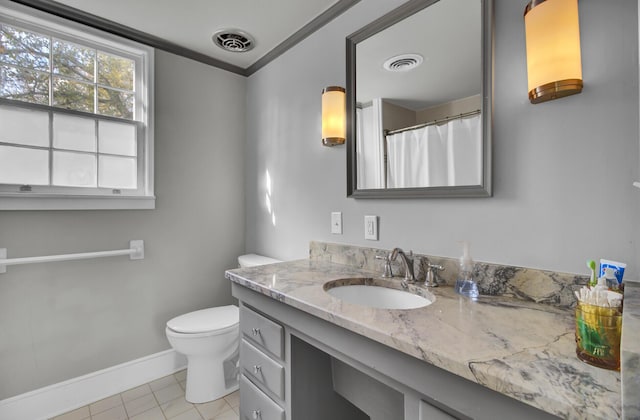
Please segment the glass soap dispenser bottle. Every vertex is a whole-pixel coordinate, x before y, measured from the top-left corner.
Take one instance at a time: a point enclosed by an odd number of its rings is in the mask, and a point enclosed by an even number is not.
[[[459,271],[455,286],[455,291],[459,294],[474,299],[476,299],[479,295],[477,284],[473,276],[474,266],[474,262],[470,256],[469,245],[468,241],[462,241],[463,249],[463,254],[460,260]]]

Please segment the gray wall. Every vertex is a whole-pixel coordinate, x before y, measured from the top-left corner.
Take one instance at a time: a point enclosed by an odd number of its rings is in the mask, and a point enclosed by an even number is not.
[[[0,211],[0,246],[7,248],[11,257],[126,248],[130,239],[145,239],[145,260],[129,261],[126,257],[8,267],[8,273],[0,276],[0,400],[21,393],[171,348],[164,335],[164,325],[169,318],[192,310],[231,303],[230,285],[224,278],[224,270],[236,266],[236,258],[244,249],[244,175],[243,158],[246,78],[167,53],[156,52],[155,180],[157,200],[156,210],[147,211]]]
[[[580,0],[580,13],[584,89],[581,94],[534,106],[528,102],[523,14],[526,1],[495,0],[495,32],[494,197],[483,199],[354,200],[346,197],[346,147],[327,148],[320,145],[320,93],[324,86],[345,84],[345,36],[398,5],[402,0],[365,0],[249,78],[247,142],[246,150],[247,250],[283,259],[306,258],[309,239],[385,248],[400,247],[428,254],[455,257],[462,253],[456,240],[470,239],[472,255],[476,260],[587,274],[585,259],[609,258],[629,263],[627,276],[638,278],[638,216],[640,208],[640,191],[632,187],[632,181],[638,177],[638,58],[637,1],[631,0],[614,1]],[[380,215],[379,242],[364,241],[364,214]],[[330,234],[330,211],[343,211],[343,236]],[[265,175],[268,170],[272,181],[271,207],[276,217],[275,226],[265,204]]]

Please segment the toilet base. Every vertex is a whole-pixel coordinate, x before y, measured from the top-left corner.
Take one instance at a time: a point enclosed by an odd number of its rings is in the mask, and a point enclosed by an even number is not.
[[[202,357],[192,356],[188,358],[187,375],[185,399],[191,403],[204,403],[218,399],[233,392],[238,389],[237,381],[231,386],[227,387],[225,380],[223,365],[220,360],[213,360],[209,357]]]

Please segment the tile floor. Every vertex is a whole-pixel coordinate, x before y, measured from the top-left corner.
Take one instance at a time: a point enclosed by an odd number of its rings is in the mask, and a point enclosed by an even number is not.
[[[104,399],[56,417],[51,420],[195,420],[239,420],[239,396],[237,391],[220,399],[211,402],[200,404],[191,404],[185,400],[186,369],[179,372]]]

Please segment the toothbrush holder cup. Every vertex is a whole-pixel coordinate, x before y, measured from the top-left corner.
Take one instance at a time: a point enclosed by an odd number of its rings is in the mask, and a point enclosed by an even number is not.
[[[575,312],[576,318],[576,354],[579,359],[589,364],[599,367],[612,370],[620,370],[620,345],[622,325],[622,314],[620,309],[603,307],[578,302]]]

